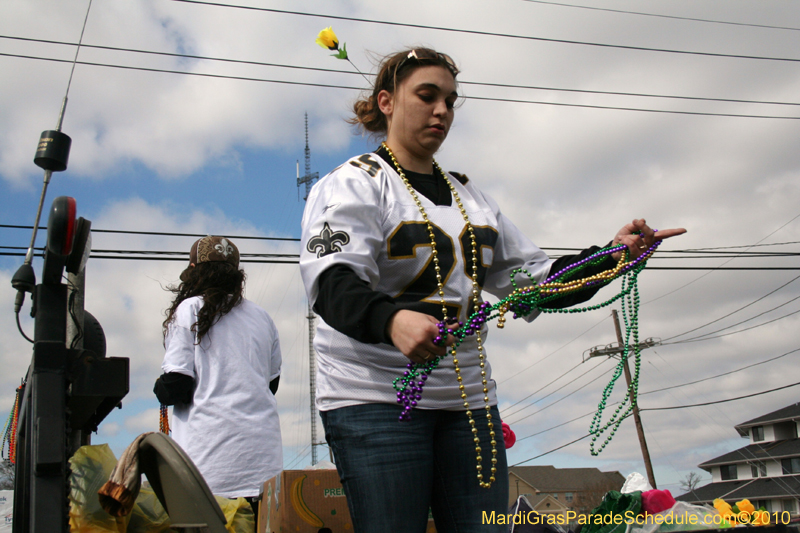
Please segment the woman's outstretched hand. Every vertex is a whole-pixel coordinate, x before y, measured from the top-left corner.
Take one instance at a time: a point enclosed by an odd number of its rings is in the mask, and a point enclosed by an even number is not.
[[[612,245],[625,244],[629,251],[628,260],[634,260],[640,256],[656,242],[672,237],[686,233],[686,229],[682,228],[678,228],[655,231],[649,227],[644,219],[636,219],[619,230],[617,234],[612,241]],[[621,250],[620,252],[616,252],[611,256],[618,261],[622,254]]]
[[[406,309],[402,309],[393,314],[386,326],[388,334],[396,348],[414,363],[423,364],[431,360],[436,356],[442,356],[446,354],[446,347],[433,344],[433,339],[439,335],[438,322],[435,317],[422,313]],[[452,345],[455,341],[455,336],[448,334],[446,345]]]

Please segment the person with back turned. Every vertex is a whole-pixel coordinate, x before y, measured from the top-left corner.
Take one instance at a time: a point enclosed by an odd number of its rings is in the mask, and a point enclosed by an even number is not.
[[[167,288],[176,295],[166,313],[163,329],[166,352],[162,365],[163,375],[158,378],[154,390],[162,404],[173,405],[173,438],[186,452],[200,470],[213,494],[229,498],[244,497],[250,501],[257,515],[257,499],[263,483],[282,471],[282,442],[275,394],[278,388],[281,368],[281,354],[276,326],[265,310],[244,297],[245,273],[239,266],[239,250],[227,237],[207,236],[195,242],[190,251],[190,265],[180,274],[181,284]]]

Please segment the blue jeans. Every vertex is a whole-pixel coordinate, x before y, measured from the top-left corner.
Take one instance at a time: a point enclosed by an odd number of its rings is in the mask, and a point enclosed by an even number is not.
[[[483,513],[507,514],[508,510],[508,477],[506,457],[498,410],[494,406],[491,412],[497,444],[497,466],[496,480],[489,489],[480,487],[477,478],[475,442],[466,414],[462,411],[414,410],[410,421],[398,422],[401,406],[386,404],[365,404],[320,413],[347,499],[355,533],[425,533],[430,507],[438,533],[507,532],[507,526],[483,522]],[[489,481],[492,455],[485,408],[472,410],[482,450],[484,481]]]

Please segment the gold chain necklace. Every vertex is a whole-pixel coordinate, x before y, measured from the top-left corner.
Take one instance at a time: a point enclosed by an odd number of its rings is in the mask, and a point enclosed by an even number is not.
[[[497,444],[489,401],[485,367],[485,360],[480,329],[475,333],[480,364],[486,414],[492,450],[491,467],[491,474],[488,482],[484,482],[480,441],[473,417],[467,400],[467,396],[461,375],[455,345],[449,349],[452,356],[457,380],[475,444],[477,467],[477,478],[482,488],[490,488],[492,483],[496,480]],[[426,212],[414,189],[387,143],[383,141],[382,146],[388,153],[399,175],[415,202],[426,225],[431,242],[431,252],[435,269],[438,293],[442,305],[443,323],[447,322],[447,311],[442,278],[439,263],[434,231]],[[444,179],[453,196],[465,222],[470,236],[472,252],[472,295],[475,311],[479,311],[480,291],[478,281],[478,252],[475,234],[467,213],[456,190],[437,162],[433,160],[434,167]]]

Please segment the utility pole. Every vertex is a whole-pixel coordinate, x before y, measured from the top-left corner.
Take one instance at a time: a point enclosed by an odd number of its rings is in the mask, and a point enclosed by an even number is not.
[[[627,389],[631,402],[633,416],[645,466],[648,480],[653,489],[657,488],[650,457],[641,420],[636,396],[631,393],[632,378],[627,359],[623,360],[623,368],[627,385]],[[603,348],[597,347],[590,349],[589,353],[589,357],[594,357],[604,355],[609,356],[619,355],[621,358],[624,351],[624,342],[620,326],[617,309],[613,309],[612,312],[617,338],[617,346],[609,345]],[[637,345],[639,350],[655,346],[660,345],[660,341],[650,338]],[[634,347],[628,345],[628,354],[633,353]]]
[[[317,464],[317,436],[316,423],[317,415],[315,389],[316,385],[316,367],[315,354],[313,346],[315,316],[310,302],[308,302],[308,313],[306,317],[308,321],[308,329],[309,373],[310,395],[311,435],[311,445],[312,465]],[[304,152],[305,160],[305,175],[301,177],[299,171],[299,160],[297,163],[297,186],[299,190],[301,185],[305,185],[305,195],[303,199],[307,200],[313,183],[317,181],[320,175],[317,172],[311,173],[310,151],[308,133],[308,116],[305,112],[305,148]]]

